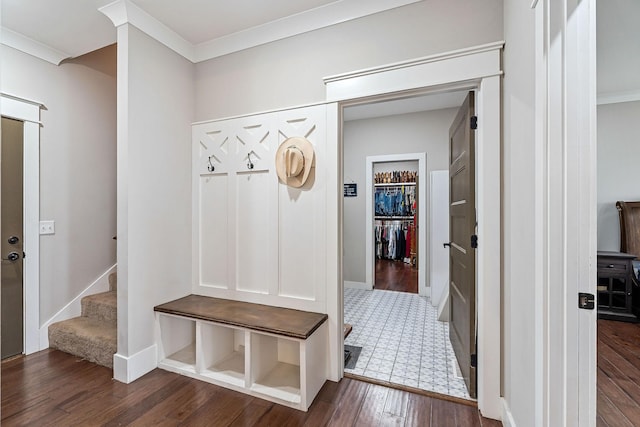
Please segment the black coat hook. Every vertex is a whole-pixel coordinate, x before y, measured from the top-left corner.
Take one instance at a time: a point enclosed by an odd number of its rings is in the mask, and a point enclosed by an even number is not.
[[[207,168],[209,172],[213,172],[215,171],[215,167],[214,166],[211,162],[211,157],[213,156],[209,156],[208,159],[208,163]]]
[[[254,167],[254,165],[251,160],[251,152],[249,152],[247,156],[248,158],[247,168],[250,170],[252,170]]]

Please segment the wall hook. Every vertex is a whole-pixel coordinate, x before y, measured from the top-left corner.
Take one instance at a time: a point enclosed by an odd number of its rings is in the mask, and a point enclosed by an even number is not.
[[[248,158],[247,168],[250,170],[252,170],[254,167],[254,165],[252,161],[251,160],[251,152],[249,152],[247,156]]]
[[[215,171],[215,167],[214,166],[211,162],[211,160],[212,156],[208,156],[208,163],[207,168],[209,172],[213,172]]]

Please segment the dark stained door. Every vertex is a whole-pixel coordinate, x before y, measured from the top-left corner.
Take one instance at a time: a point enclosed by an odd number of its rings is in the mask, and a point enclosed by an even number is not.
[[[475,251],[471,243],[472,237],[475,233],[476,222],[475,205],[475,132],[472,128],[471,121],[474,114],[474,93],[470,91],[449,130],[449,146],[450,206],[449,210],[450,220],[450,283],[449,287],[450,309],[449,333],[452,346],[471,397],[476,398],[476,370],[472,363],[472,355],[476,355],[476,324]]]
[[[0,296],[1,306],[0,330],[1,342],[1,355],[3,359],[23,352],[23,194],[23,122],[10,119],[3,117],[1,124],[1,162],[0,166],[1,196],[1,211],[0,250],[2,255]]]

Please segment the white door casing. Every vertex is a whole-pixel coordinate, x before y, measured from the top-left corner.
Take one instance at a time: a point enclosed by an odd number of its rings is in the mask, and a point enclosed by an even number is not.
[[[40,119],[41,103],[27,100],[3,93],[0,99],[0,112],[2,116],[24,121],[24,166],[23,170],[24,178],[24,193],[23,197],[24,209],[23,215],[24,239],[24,251],[27,255],[24,259],[24,274],[23,279],[24,285],[24,354],[30,354],[43,349],[40,342],[39,319],[39,219],[39,169]]]
[[[325,78],[327,102],[339,102],[343,106],[375,99],[405,96],[414,93],[425,93],[452,90],[476,90],[478,123],[477,140],[477,210],[479,245],[477,252],[478,360],[478,407],[485,416],[500,419],[502,415],[502,408],[500,392],[500,330],[500,303],[501,299],[500,282],[501,215],[500,202],[501,165],[500,154],[501,128],[501,53],[503,42],[490,44],[345,74]],[[326,290],[340,295],[343,291],[342,277],[340,276],[335,288]],[[328,141],[328,146],[337,145],[341,151],[342,142],[337,134],[337,141]],[[342,169],[338,168],[338,181],[342,183]],[[334,313],[337,319],[342,314]]]

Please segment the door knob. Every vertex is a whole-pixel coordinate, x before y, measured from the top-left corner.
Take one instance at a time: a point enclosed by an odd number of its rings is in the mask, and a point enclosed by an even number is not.
[[[20,239],[16,236],[10,236],[8,239],[8,243],[14,245],[18,243]]]
[[[19,253],[14,251],[15,252],[10,252],[7,256],[6,260],[13,262],[14,262],[20,259],[20,257]]]

